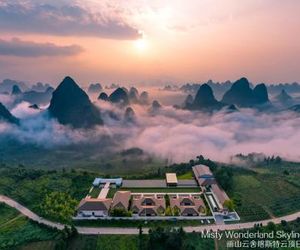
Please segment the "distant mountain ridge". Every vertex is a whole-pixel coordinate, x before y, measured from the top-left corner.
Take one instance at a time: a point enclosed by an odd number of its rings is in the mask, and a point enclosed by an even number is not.
[[[253,90],[254,99],[254,103],[255,105],[264,104],[268,102],[269,102],[268,90],[267,89],[266,85],[262,83],[255,86]]]
[[[192,94],[195,95],[199,89],[201,85],[205,84],[205,83],[209,85],[212,89],[216,98],[219,100],[222,100],[222,98],[227,91],[232,87],[233,83],[233,82],[229,81],[221,82],[215,82],[211,80],[209,80],[209,81],[201,83],[188,83],[184,84],[177,88],[173,88],[173,91],[181,91],[188,94]],[[265,85],[267,89],[268,95],[274,96],[281,92],[283,90],[288,93],[299,93],[300,91],[300,84],[296,82],[292,83],[287,83],[271,84]],[[250,83],[250,88],[252,88],[253,90],[254,86]],[[294,103],[289,103],[286,105],[291,105]]]
[[[139,95],[138,91],[135,87],[131,87],[128,91],[128,89],[124,87],[118,87],[108,96],[105,92],[101,92],[99,96],[98,95],[98,100],[107,101],[108,101],[114,104],[117,104],[124,107],[129,105],[132,104],[138,104],[145,105],[149,104],[149,96],[148,92],[144,91]]]
[[[32,104],[44,105],[49,103],[51,99],[54,89],[52,87],[48,87],[44,92],[41,92],[33,90],[28,91],[24,92],[18,96],[17,101],[19,102],[24,101],[28,102]]]
[[[12,115],[8,109],[1,103],[0,104],[0,120],[6,121],[6,122],[14,124],[19,124],[19,119]]]
[[[281,105],[286,107],[288,106],[292,106],[294,104],[294,100],[283,88],[280,93],[276,96],[275,96],[274,100],[280,104]]]
[[[230,89],[225,92],[220,102],[215,97],[214,92],[212,88],[209,84],[201,84],[194,98],[190,95],[187,96],[184,104],[184,108],[195,110],[204,110],[209,111],[218,110],[227,105],[234,110],[238,110],[237,107],[269,108],[272,106],[268,95],[268,91],[266,85],[262,83],[257,85],[252,89],[250,84],[247,78],[241,78],[235,82],[231,85]]]
[[[207,84],[202,84],[204,85],[201,85],[192,103],[190,104],[187,103],[187,108],[194,110],[204,110],[209,111],[217,109],[219,109],[223,106],[225,106],[220,102],[215,99],[212,88]]]
[[[113,103],[117,103],[125,106],[129,104],[129,99],[127,91],[123,88],[118,87],[115,91],[114,90],[108,98],[109,101]]]
[[[18,85],[14,85],[12,89],[11,95],[18,95],[22,94],[22,92],[19,86]]]
[[[99,83],[97,83],[93,84],[93,83],[89,85],[88,89],[88,93],[100,93],[98,92],[102,91],[103,88],[101,84]]]
[[[266,84],[261,84],[257,85],[254,89],[251,88],[248,79],[243,77],[235,82],[233,84],[229,90],[225,93],[222,99],[222,102],[229,105],[234,104],[240,107],[252,107],[256,105],[263,104],[269,102],[268,93],[267,89],[265,85]]]
[[[13,88],[14,85],[15,87],[15,85],[19,87],[21,91],[24,91],[28,89],[28,88],[24,82],[12,80],[10,79],[6,79],[1,82],[0,83],[0,93],[4,93],[5,92],[10,94],[12,92]]]

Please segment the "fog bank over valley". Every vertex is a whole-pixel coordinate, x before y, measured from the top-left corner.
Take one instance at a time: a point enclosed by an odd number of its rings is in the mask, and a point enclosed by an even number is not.
[[[54,105],[55,97],[65,99],[63,91],[73,87],[93,108],[90,114],[99,115],[99,122],[95,121],[93,126],[79,125],[76,113],[69,109],[66,117],[53,117],[52,111],[48,104],[32,105],[34,104],[23,100],[17,95],[1,94],[1,102],[16,122],[1,119],[0,126],[0,138],[2,147],[12,145],[25,145],[47,150],[54,150],[68,148],[76,149],[81,148],[93,148],[92,153],[87,151],[86,158],[92,158],[104,152],[119,152],[132,148],[139,148],[149,155],[171,162],[185,162],[201,154],[218,161],[230,162],[232,157],[237,154],[262,153],[268,156],[277,155],[289,160],[300,161],[300,133],[299,129],[300,119],[299,113],[294,110],[281,108],[274,112],[273,107],[265,110],[249,107],[228,108],[226,105],[218,110],[189,109],[183,106],[187,93],[180,91],[169,91],[147,88],[142,101],[141,91],[134,88],[130,89],[102,89],[101,91],[107,93],[109,100],[98,99],[99,92],[88,91],[89,97],[70,78],[70,82],[63,84],[54,91],[50,106],[58,105],[60,99]],[[78,129],[68,123],[68,119],[74,119],[75,114]],[[71,109],[76,106],[76,99],[72,100],[66,106],[70,105]],[[114,103],[113,98],[122,98],[121,102]],[[98,85],[92,87],[97,90]],[[85,157],[82,152],[80,157]],[[126,99],[128,103],[122,103]],[[90,115],[85,119],[91,119]],[[194,94],[192,98],[197,98]]]

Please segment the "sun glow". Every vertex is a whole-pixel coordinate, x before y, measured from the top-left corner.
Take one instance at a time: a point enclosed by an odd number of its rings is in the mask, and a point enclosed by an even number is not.
[[[136,40],[134,44],[135,47],[137,51],[141,52],[145,52],[148,48],[148,42],[145,38],[141,38],[141,39]]]

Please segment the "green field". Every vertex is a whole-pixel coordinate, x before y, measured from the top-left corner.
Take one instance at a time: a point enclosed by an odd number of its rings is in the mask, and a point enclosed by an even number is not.
[[[243,221],[252,221],[266,219],[272,217],[276,217],[295,212],[300,210],[300,188],[295,181],[299,183],[300,175],[300,167],[296,165],[291,166],[287,164],[286,168],[283,164],[282,166],[274,166],[267,168],[254,168],[255,172],[251,171],[235,171],[233,176],[234,184],[233,188],[228,194],[234,199],[237,206],[236,209],[242,220]],[[282,174],[287,168],[289,171],[289,175]]]
[[[45,227],[41,227],[35,223],[30,221],[25,217],[21,215],[15,210],[1,203],[0,204],[0,249],[16,249],[16,247],[25,243],[36,241],[42,241],[51,240],[58,236],[58,234],[55,230],[51,230]]]
[[[55,197],[47,201],[47,197],[57,193],[64,197],[69,197],[79,202],[82,198],[86,196],[96,175],[89,173],[76,171],[55,171],[33,170],[29,170],[22,168],[18,168],[10,169],[0,168],[0,193],[8,196],[18,201],[38,214],[51,219],[57,220],[56,217],[44,212],[52,208],[52,204],[56,201]],[[75,209],[76,205],[72,205],[71,209]],[[43,208],[45,205],[48,209]],[[57,197],[59,195],[53,195]],[[66,218],[67,221],[70,218]]]

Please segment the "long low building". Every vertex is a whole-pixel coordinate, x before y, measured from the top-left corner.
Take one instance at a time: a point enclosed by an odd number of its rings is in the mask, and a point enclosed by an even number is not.
[[[211,171],[208,166],[204,165],[197,165],[192,168],[195,178],[199,185],[200,186],[204,187],[212,185],[217,183],[214,177],[212,172]]]
[[[93,182],[93,186],[95,187],[99,187],[101,185],[106,185],[104,184],[109,183],[117,186],[118,187],[122,186],[123,179],[121,178],[95,178],[95,180]]]
[[[218,184],[215,184],[211,186],[211,189],[215,197],[219,202],[219,207],[220,205],[222,209],[225,201],[230,199],[224,190],[221,189]]]

